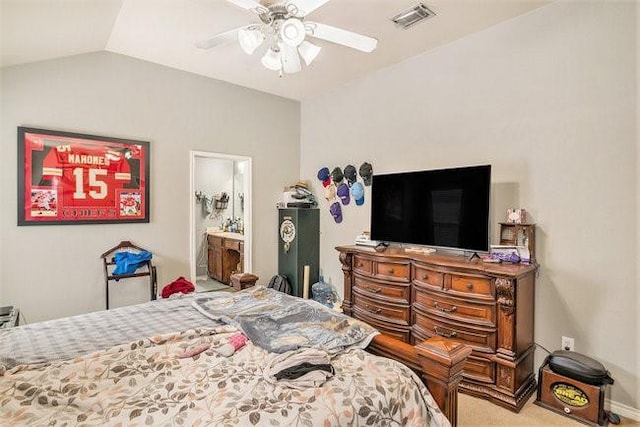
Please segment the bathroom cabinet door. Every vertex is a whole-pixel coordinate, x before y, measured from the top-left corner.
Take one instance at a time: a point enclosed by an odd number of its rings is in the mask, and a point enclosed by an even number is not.
[[[222,248],[223,242],[223,238],[210,235],[208,237],[208,264],[209,276],[215,280],[222,282],[223,280],[223,252]]]

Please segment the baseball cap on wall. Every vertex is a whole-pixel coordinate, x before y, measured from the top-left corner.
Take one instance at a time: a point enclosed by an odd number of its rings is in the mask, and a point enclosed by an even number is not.
[[[324,195],[327,202],[332,202],[334,201],[336,197],[337,191],[335,184],[331,183],[330,185],[326,186]]]
[[[357,179],[357,173],[355,168],[353,165],[349,164],[344,169],[344,177],[345,177],[347,181],[349,186],[353,185],[353,183],[355,183]]]
[[[330,212],[334,219],[336,223],[341,223],[343,219],[342,214],[340,203],[336,201],[330,207]]]
[[[372,165],[367,162],[362,163],[362,164],[359,169],[359,173],[363,180],[364,184],[365,185],[370,187],[373,168],[372,170]]]
[[[331,177],[334,183],[337,185],[343,181],[344,176],[342,171],[340,167],[336,167],[332,170],[331,175]]]
[[[317,178],[321,181],[323,186],[326,187],[331,183],[330,175],[328,167],[324,167],[319,170],[317,174]]]
[[[337,188],[337,195],[340,199],[341,200],[343,205],[348,205],[350,202],[350,195],[349,197],[350,192],[349,187],[346,183],[341,183]]]
[[[351,190],[351,195],[353,198],[357,206],[358,205],[359,206],[364,204],[364,189],[363,185],[359,182],[356,182],[352,185]]]

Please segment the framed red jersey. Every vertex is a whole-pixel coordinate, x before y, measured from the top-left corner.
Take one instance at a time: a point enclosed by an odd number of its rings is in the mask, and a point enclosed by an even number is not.
[[[149,222],[149,142],[23,127],[18,127],[18,225],[34,225],[141,222]]]

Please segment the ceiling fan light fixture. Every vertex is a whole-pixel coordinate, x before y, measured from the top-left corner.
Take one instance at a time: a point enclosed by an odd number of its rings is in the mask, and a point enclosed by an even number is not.
[[[249,55],[253,54],[256,49],[261,45],[265,38],[262,32],[257,28],[242,28],[238,30],[238,40],[240,45],[244,52]]]
[[[280,49],[282,64],[282,68],[285,73],[289,74],[296,73],[302,70],[302,68],[299,55],[296,47],[290,46],[280,43],[279,45]]]
[[[261,60],[262,64],[267,68],[274,71],[280,71],[282,67],[281,53],[279,51],[275,51],[271,48],[269,48]]]
[[[296,47],[300,45],[303,41],[306,35],[305,29],[304,25],[301,20],[294,18],[289,18],[282,23],[280,27],[280,36],[283,42],[289,46]]]
[[[313,44],[307,41],[303,41],[298,48],[298,51],[305,62],[306,65],[309,66],[319,53],[321,49],[321,47]]]

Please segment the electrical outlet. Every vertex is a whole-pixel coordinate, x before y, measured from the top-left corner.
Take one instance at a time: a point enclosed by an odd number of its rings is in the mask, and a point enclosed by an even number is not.
[[[574,345],[575,345],[574,338],[570,337],[562,336],[561,347],[562,350],[566,350],[573,351],[575,350]]]

